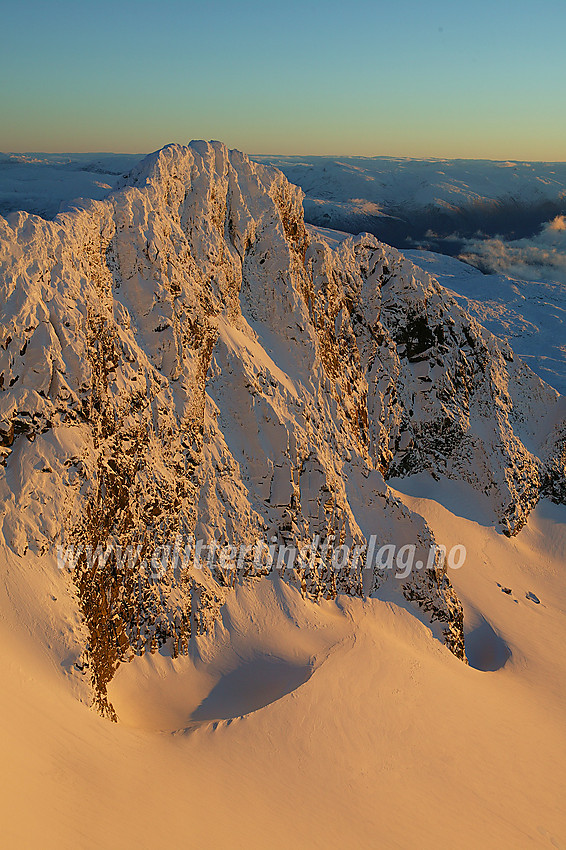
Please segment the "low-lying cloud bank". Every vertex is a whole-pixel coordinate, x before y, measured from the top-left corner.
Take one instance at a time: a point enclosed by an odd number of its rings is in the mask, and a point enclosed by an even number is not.
[[[550,221],[544,224],[539,234],[531,238],[506,241],[501,238],[481,240],[468,240],[459,258],[486,272],[503,274],[531,281],[541,281],[550,280],[566,283],[566,215],[559,215]]]

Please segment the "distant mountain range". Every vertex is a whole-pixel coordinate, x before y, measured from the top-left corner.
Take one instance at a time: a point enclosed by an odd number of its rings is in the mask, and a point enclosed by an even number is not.
[[[263,155],[250,158],[280,168],[290,181],[305,191],[304,209],[306,223],[354,233],[365,231],[398,248],[424,247],[454,256],[460,251],[465,240],[499,234],[508,239],[525,238],[537,233],[543,223],[566,212],[566,163],[504,162],[481,160],[427,160],[387,157],[304,157]],[[140,160],[140,154],[43,154],[8,154],[0,154],[0,215],[21,209],[50,218],[79,196],[101,199],[115,185],[118,175],[126,172]]]
[[[456,256],[469,239],[499,235],[507,239],[525,238],[537,233],[545,222],[566,212],[566,163],[504,162],[481,160],[429,160],[383,157],[302,157],[264,156],[257,159],[281,169],[290,181],[301,186],[305,192],[305,220],[312,224],[354,233],[368,231],[383,241],[402,249],[418,247]]]

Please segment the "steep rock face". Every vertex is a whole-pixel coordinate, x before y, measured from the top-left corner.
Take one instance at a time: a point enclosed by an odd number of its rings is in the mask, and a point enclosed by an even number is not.
[[[319,273],[326,279],[337,275],[346,281],[344,290],[348,313],[368,385],[368,415],[373,455],[386,477],[401,476],[425,470],[465,480],[491,498],[496,522],[508,536],[519,532],[549,479],[556,480],[565,466],[560,441],[564,413],[560,396],[514,356],[507,343],[493,336],[461,309],[434,278],[416,267],[400,253],[365,235],[344,240],[333,253],[323,247],[317,248]]]
[[[318,535],[321,541],[362,545],[375,533],[382,543],[415,543],[425,564],[434,539],[426,523],[393,496],[382,477],[426,469],[467,480],[493,497],[494,515],[509,534],[519,530],[544,483],[563,475],[564,459],[559,439],[538,432],[558,396],[511,356],[509,349],[472,321],[433,279],[369,236],[349,239],[335,250],[305,231],[301,192],[277,172],[217,143],[194,142],[188,147],[171,145],[143,160],[106,201],[91,202],[50,222],[20,212],[0,221],[0,528],[6,543],[17,552],[44,551],[58,542],[78,546],[71,570],[90,636],[85,662],[90,664],[98,706],[110,713],[105,688],[119,661],[165,644],[173,654],[187,651],[189,638],[210,628],[234,580],[251,580],[263,571],[248,552],[238,573],[224,566],[157,569],[149,562],[156,545],[202,538],[233,547],[263,539],[301,547]],[[398,582],[382,570],[365,576],[362,558],[352,570],[318,558],[279,571],[311,598],[379,592],[386,581],[440,624],[444,641],[463,658],[462,610],[440,560]],[[89,558],[89,551],[113,545],[106,561]],[[137,556],[122,557],[130,545]]]

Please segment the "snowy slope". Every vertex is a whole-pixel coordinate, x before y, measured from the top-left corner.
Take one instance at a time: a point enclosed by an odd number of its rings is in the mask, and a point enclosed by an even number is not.
[[[212,848],[314,848],[377,847],[430,850],[456,842],[462,850],[512,848],[558,848],[566,846],[564,681],[566,519],[564,507],[541,503],[518,538],[507,539],[477,520],[485,509],[472,493],[443,492],[430,478],[410,503],[427,517],[440,539],[464,541],[481,555],[457,573],[458,588],[471,624],[487,622],[512,653],[502,668],[489,672],[461,664],[406,610],[390,603],[341,597],[335,602],[308,603],[290,586],[273,587],[267,578],[251,593],[242,588],[228,605],[222,630],[191,661],[148,655],[120,668],[110,691],[125,721],[114,725],[96,715],[72,695],[83,682],[68,660],[73,617],[54,562],[9,558],[2,562],[0,641],[2,753],[5,782],[0,800],[4,842],[9,846],[80,850],[199,845]],[[279,664],[291,690],[259,709],[257,689],[247,704],[239,698],[238,683],[247,690],[246,662]],[[209,702],[224,719],[186,722],[196,700],[217,688]],[[450,511],[456,496],[477,518],[464,520]],[[212,676],[203,683],[201,658],[212,666]],[[482,655],[489,660],[493,638],[488,631]],[[297,684],[306,666],[314,671],[302,685]],[[542,601],[537,605],[525,596],[532,591]],[[513,590],[510,596],[501,592],[498,583]],[[23,565],[29,581],[20,581]],[[229,651],[233,638],[238,655]]]
[[[240,546],[263,537],[303,547],[314,535],[360,546],[374,533],[387,540],[415,539],[425,555],[433,540],[427,525],[393,498],[382,477],[428,470],[467,481],[491,498],[494,519],[508,535],[518,532],[541,493],[564,499],[564,423],[560,397],[513,356],[512,350],[480,327],[428,274],[368,235],[344,240],[335,247],[311,239],[304,227],[300,192],[280,174],[218,144],[194,143],[190,147],[170,146],[140,162],[107,201],[91,202],[50,222],[20,212],[2,223],[1,267],[3,292],[0,431],[3,446],[2,529],[5,542],[16,552],[44,552],[60,541],[104,548],[111,541],[140,546],[143,552],[180,534]],[[217,616],[230,576],[197,571],[157,584],[140,568],[117,578],[110,560],[101,583],[82,559],[75,579],[93,640],[90,661],[101,700],[119,659],[167,643],[175,653],[186,651],[190,635],[206,631]],[[459,606],[443,573],[422,571],[409,576],[402,592],[445,624],[445,638],[458,654],[463,654]],[[310,596],[364,593],[361,561],[353,570],[330,571],[319,562],[289,575]],[[377,592],[384,577],[376,574],[366,590]]]

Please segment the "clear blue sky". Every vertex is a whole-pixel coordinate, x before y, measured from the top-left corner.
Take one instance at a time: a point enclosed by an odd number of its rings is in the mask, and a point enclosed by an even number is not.
[[[423,156],[566,160],[566,0],[424,0],[317,2],[269,2],[213,0],[206,2],[107,0],[0,0],[0,151],[151,151],[171,141],[186,142],[193,138],[215,138],[249,152]]]

